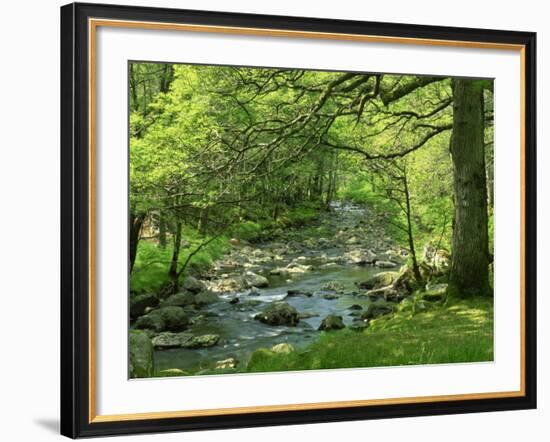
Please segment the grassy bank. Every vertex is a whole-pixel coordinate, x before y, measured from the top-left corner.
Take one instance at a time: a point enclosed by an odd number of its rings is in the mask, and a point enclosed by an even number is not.
[[[363,332],[356,332],[348,330],[323,333],[317,342],[303,350],[299,350],[286,354],[277,354],[265,349],[260,349],[253,354],[245,371],[258,372],[361,367],[374,367],[408,365],[488,361],[493,360],[493,311],[492,300],[486,298],[450,301],[444,305],[410,302],[402,305],[397,313],[371,321],[371,326]]]
[[[172,243],[163,249],[155,242],[142,240],[139,244],[135,264],[130,279],[130,288],[133,293],[155,293],[169,282],[168,271],[173,252]],[[197,253],[192,256],[188,268],[198,272],[207,269],[214,261],[222,256],[229,246],[227,236],[220,236],[205,246]],[[198,234],[194,229],[186,228],[183,236],[185,243],[182,247],[178,261],[181,266],[193,252],[204,242],[210,238]]]

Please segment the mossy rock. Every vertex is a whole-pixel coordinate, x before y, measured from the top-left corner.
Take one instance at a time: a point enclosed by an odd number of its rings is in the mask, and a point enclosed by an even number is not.
[[[202,376],[214,375],[231,374],[237,373],[239,371],[235,368],[226,368],[222,369],[214,368],[206,368],[208,369],[203,369],[195,373],[195,375]]]
[[[193,293],[185,291],[170,296],[161,303],[161,306],[165,307],[166,306],[172,306],[183,307],[191,305],[195,303],[195,297]]]
[[[389,314],[393,312],[395,307],[391,303],[379,300],[368,305],[365,311],[361,312],[360,318],[364,320],[366,319],[368,320],[373,319]]]
[[[248,369],[255,369],[253,367],[266,365],[276,354],[270,350],[265,348],[259,348],[253,352],[247,365]]]
[[[342,317],[337,315],[329,314],[322,321],[318,329],[324,331],[328,331],[339,330],[345,328]]]
[[[278,302],[271,304],[261,313],[258,314],[253,318],[269,325],[284,325],[295,326],[299,323],[300,319],[299,315],[295,308],[284,302]]]
[[[291,344],[287,343],[281,343],[274,345],[271,349],[272,352],[282,354],[288,354],[294,351],[294,347]]]
[[[143,378],[152,377],[154,370],[153,346],[147,334],[138,330],[131,330],[129,334],[129,374],[131,378]]]
[[[220,301],[220,300],[219,296],[215,293],[211,291],[208,290],[204,290],[194,296],[194,303],[198,306],[202,306],[215,303]]]
[[[370,324],[369,321],[358,319],[359,320],[354,320],[354,321],[350,327],[349,325],[349,329],[356,332],[361,332],[368,328]]]
[[[384,271],[386,272],[381,272],[375,275],[363,282],[359,283],[359,288],[371,290],[389,286],[396,280],[399,275],[399,273],[391,271]]]
[[[183,284],[183,288],[188,291],[193,293],[196,294],[204,290],[206,290],[206,285],[201,281],[194,277],[189,275],[190,276],[186,276]]]
[[[206,348],[211,347],[215,345],[219,342],[220,336],[215,334],[204,334],[206,335],[195,336],[183,344],[184,348],[194,349],[201,348]]]
[[[182,307],[174,306],[166,306],[154,310],[138,318],[135,325],[136,329],[148,329],[157,332],[164,331],[164,330],[176,332],[184,330],[189,324],[189,319],[185,311]]]
[[[170,377],[187,376],[190,374],[189,373],[177,368],[173,368],[169,369],[165,369],[157,372],[155,374],[156,377]]]
[[[161,349],[180,348],[194,336],[189,333],[184,333],[162,332],[152,338],[152,343],[155,349]]]
[[[144,314],[147,308],[156,307],[159,301],[155,294],[141,294],[141,295],[130,296],[130,315],[133,319]]]

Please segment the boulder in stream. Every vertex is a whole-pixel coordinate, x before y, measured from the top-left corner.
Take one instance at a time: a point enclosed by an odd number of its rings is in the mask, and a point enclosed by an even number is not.
[[[319,330],[326,331],[339,330],[345,328],[342,317],[334,314],[328,314],[322,321],[318,329]]]
[[[398,272],[392,272],[388,271],[382,272],[374,275],[365,281],[358,283],[359,288],[364,289],[372,290],[373,289],[378,289],[384,287],[389,286],[398,278]]]
[[[293,262],[292,262],[285,267],[286,273],[297,274],[305,273],[314,269],[312,265],[306,265]]]
[[[390,261],[385,261],[381,260],[375,262],[375,265],[380,268],[394,268],[398,266],[398,264],[394,262]]]
[[[218,343],[220,336],[215,334],[208,334],[195,336],[190,333],[185,332],[181,333],[164,332],[157,335],[152,339],[153,346],[158,349],[183,348],[190,349],[205,348],[210,347]]]
[[[302,296],[311,297],[313,294],[311,292],[305,291],[298,289],[290,289],[288,290],[287,291],[287,296]]]
[[[322,286],[322,290],[333,291],[337,293],[342,293],[344,290],[344,284],[338,281],[329,281]]]
[[[215,345],[219,342],[220,336],[216,334],[204,334],[206,335],[194,336],[188,341],[183,344],[183,347],[189,349],[206,348],[211,347]]]
[[[286,268],[276,267],[278,268],[271,269],[269,273],[271,274],[269,275],[280,276],[286,276],[290,273],[288,269]]]
[[[252,287],[256,287],[261,288],[269,286],[269,282],[267,278],[261,275],[259,275],[251,271],[248,271],[243,274],[242,278],[243,280],[243,284],[248,288]]]
[[[372,264],[376,262],[376,255],[370,250],[363,250],[359,249],[357,250],[353,250],[345,254],[344,257],[347,263],[351,264],[362,265]]]
[[[153,346],[157,349],[162,349],[179,348],[183,346],[183,344],[192,338],[192,335],[188,333],[183,333],[163,332],[153,337],[152,342]]]
[[[242,283],[235,278],[233,278],[227,277],[218,282],[214,289],[215,290],[219,292],[231,292],[238,291],[242,289]]]
[[[276,302],[271,304],[262,312],[253,317],[261,322],[271,325],[283,325],[296,326],[300,320],[299,315],[295,308],[284,302]]]

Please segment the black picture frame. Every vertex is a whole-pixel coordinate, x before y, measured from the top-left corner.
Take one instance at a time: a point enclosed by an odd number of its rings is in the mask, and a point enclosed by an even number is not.
[[[321,19],[142,7],[72,3],[61,8],[61,433],[70,438],[138,433],[230,428],[448,414],[536,408],[536,33],[524,32]],[[524,191],[524,266],[525,315],[524,352],[525,394],[521,396],[347,407],[206,416],[93,422],[90,417],[89,335],[90,331],[89,290],[89,264],[90,245],[88,239],[90,220],[89,205],[90,191],[88,178],[90,161],[87,145],[89,136],[88,59],[89,18],[188,24],[362,35],[522,45],[524,49],[525,112]]]

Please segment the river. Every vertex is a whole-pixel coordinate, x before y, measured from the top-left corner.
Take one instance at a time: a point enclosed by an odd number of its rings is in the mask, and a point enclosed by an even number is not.
[[[214,334],[221,336],[219,343],[213,347],[198,349],[172,349],[155,351],[155,370],[177,368],[185,371],[209,368],[217,361],[233,357],[242,364],[246,363],[252,352],[260,347],[269,348],[280,343],[289,343],[296,348],[304,347],[318,338],[319,334],[318,328],[323,318],[330,314],[341,315],[346,326],[352,325],[353,319],[351,305],[359,305],[365,308],[370,302],[366,296],[359,296],[356,284],[384,270],[373,265],[358,265],[341,261],[343,255],[359,248],[377,249],[377,254],[389,247],[389,238],[379,239],[385,235],[380,227],[366,226],[364,221],[368,215],[366,208],[336,202],[329,213],[323,214],[316,224],[324,226],[331,236],[320,245],[317,238],[300,236],[300,229],[287,232],[287,237],[309,240],[309,246],[289,253],[272,262],[263,262],[253,268],[256,273],[266,276],[269,281],[269,287],[220,294],[220,301],[208,306],[202,312],[203,319],[191,327],[190,332],[197,335]],[[268,304],[283,300],[305,316],[296,326],[271,326],[254,320],[254,316],[265,309]],[[313,270],[303,273],[283,276],[269,274],[272,269],[286,265],[298,259],[304,264],[313,266]],[[276,241],[253,245],[258,250],[271,250]],[[327,290],[326,285],[335,281],[339,286],[338,295],[332,290]],[[310,295],[288,295],[289,290]],[[236,303],[229,303],[236,298],[240,300]],[[281,239],[277,238],[276,244],[281,243]]]

